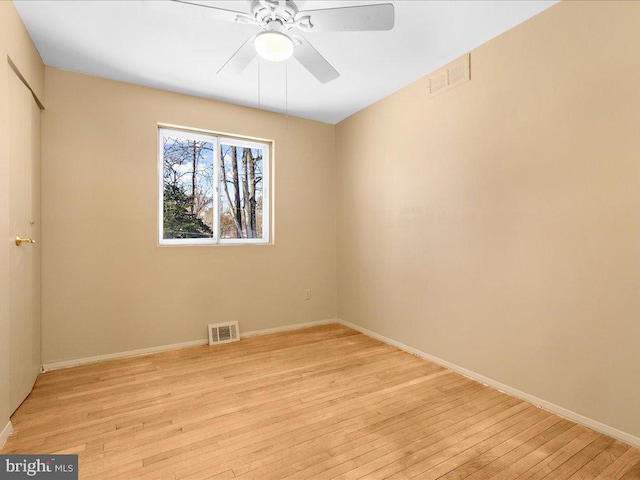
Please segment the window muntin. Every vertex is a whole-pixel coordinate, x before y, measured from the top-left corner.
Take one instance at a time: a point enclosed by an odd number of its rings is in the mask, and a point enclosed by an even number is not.
[[[217,136],[166,128],[159,128],[159,244],[166,245],[230,244],[269,243],[269,144],[230,137]]]

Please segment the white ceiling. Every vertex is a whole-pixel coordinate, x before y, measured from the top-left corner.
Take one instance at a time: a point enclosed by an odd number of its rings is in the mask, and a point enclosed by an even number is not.
[[[46,65],[107,78],[269,110],[330,123],[336,123],[432,71],[553,5],[557,1],[394,1],[396,21],[393,31],[366,32],[304,33],[306,37],[341,74],[338,79],[322,85],[293,59],[278,63],[255,59],[239,77],[216,76],[216,72],[247,38],[257,31],[257,27],[209,20],[189,14],[171,15],[151,8],[141,0],[113,1],[13,0]],[[299,10],[307,10],[386,2],[374,1],[324,1],[298,0]],[[250,0],[210,1],[213,6],[249,12]]]

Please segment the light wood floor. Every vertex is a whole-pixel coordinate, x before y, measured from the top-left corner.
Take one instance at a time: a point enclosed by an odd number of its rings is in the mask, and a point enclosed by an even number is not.
[[[40,376],[32,394],[13,416],[15,431],[1,453],[80,453],[80,479],[275,479],[463,479],[640,479],[640,451],[346,328],[332,325],[247,339],[237,343],[212,347],[206,346],[55,371]]]

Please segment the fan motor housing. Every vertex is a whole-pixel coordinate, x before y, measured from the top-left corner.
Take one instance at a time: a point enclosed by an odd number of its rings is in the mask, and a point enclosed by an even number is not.
[[[279,21],[283,26],[285,25],[294,23],[296,15],[298,14],[298,9],[294,2],[290,1],[286,1],[284,8],[280,8],[281,2],[265,0],[253,0],[251,7],[251,13],[257,21],[267,25],[274,21]]]

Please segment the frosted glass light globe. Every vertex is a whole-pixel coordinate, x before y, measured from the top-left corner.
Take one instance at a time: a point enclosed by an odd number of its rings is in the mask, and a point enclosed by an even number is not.
[[[282,33],[274,31],[266,31],[258,34],[254,42],[256,51],[261,57],[267,60],[276,62],[286,60],[292,55],[294,48],[292,40],[286,35]]]

